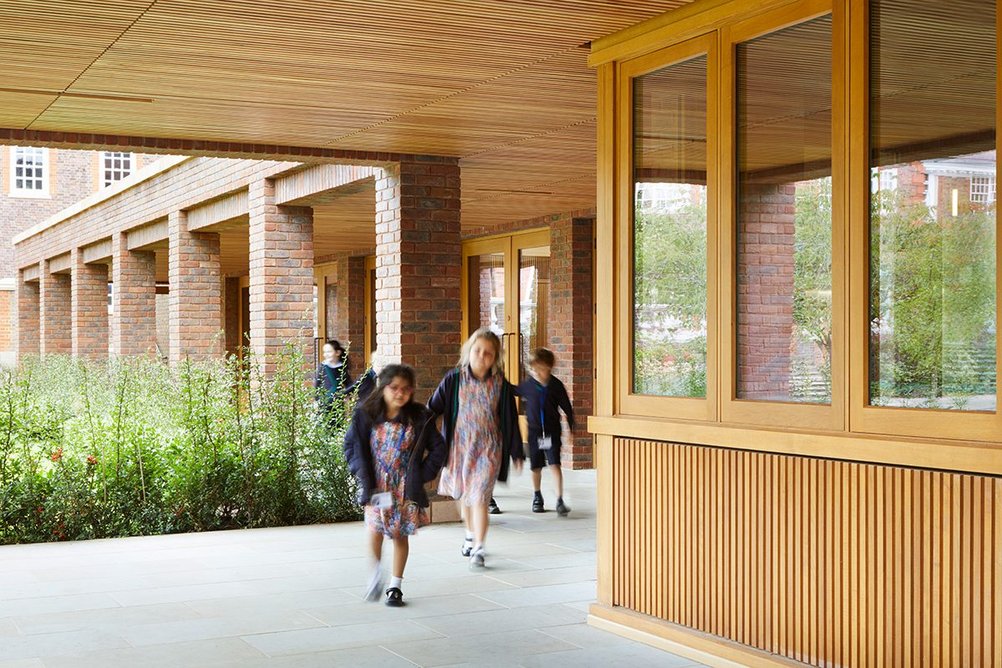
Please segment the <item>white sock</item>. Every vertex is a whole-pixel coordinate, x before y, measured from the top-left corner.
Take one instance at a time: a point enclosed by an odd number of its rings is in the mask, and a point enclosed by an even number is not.
[[[468,532],[465,537],[464,541],[472,544],[474,540],[474,538],[473,534]]]
[[[387,589],[397,588],[401,590],[402,581],[402,577],[391,576]]]

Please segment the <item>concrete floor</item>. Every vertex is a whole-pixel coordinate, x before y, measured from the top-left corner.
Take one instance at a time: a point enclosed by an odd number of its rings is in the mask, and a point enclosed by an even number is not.
[[[403,588],[407,607],[395,609],[361,600],[368,571],[365,529],[357,523],[65,543],[0,547],[0,668],[211,666],[607,666],[616,665],[680,667],[699,664],[590,627],[585,622],[587,608],[595,593],[595,472],[567,472],[567,501],[573,510],[569,518],[529,513],[530,491],[527,472],[496,493],[504,514],[493,517],[486,571],[472,573],[458,551],[463,533],[457,524],[426,527],[413,540]],[[549,477],[544,473],[544,494],[549,490]],[[551,509],[555,500],[548,492],[547,505]]]

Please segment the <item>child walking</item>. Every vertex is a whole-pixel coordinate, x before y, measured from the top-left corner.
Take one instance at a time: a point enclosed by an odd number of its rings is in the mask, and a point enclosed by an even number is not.
[[[548,465],[552,473],[557,490],[556,510],[559,516],[566,516],[570,510],[563,501],[563,483],[560,457],[561,445],[561,424],[558,410],[563,410],[570,428],[574,428],[574,412],[564,384],[551,373],[556,360],[553,353],[545,348],[537,348],[530,356],[529,365],[532,376],[518,385],[517,394],[525,400],[528,428],[528,449],[534,492],[532,511],[538,513],[545,512],[541,488],[541,474],[544,463]]]
[[[318,366],[314,380],[317,396],[320,406],[326,414],[330,416],[343,393],[344,388],[351,383],[347,365],[346,352],[338,340],[328,340],[324,345],[322,350],[323,360]]]
[[[356,409],[344,443],[344,451],[350,470],[358,481],[360,502],[365,508],[365,523],[370,533],[373,570],[366,594],[367,600],[378,600],[384,581],[381,559],[384,536],[392,539],[394,546],[392,576],[385,592],[385,604],[392,607],[403,606],[402,580],[409,552],[409,536],[428,523],[428,498],[423,485],[436,477],[446,458],[446,447],[435,425],[435,416],[413,399],[415,376],[413,369],[407,365],[393,364],[387,366],[379,373],[374,391]]]
[[[428,404],[433,413],[443,416],[443,430],[449,453],[448,462],[440,478],[438,493],[456,498],[467,532],[460,552],[470,558],[471,569],[485,567],[485,544],[488,527],[488,508],[495,482],[507,480],[510,457],[519,472],[524,458],[514,397],[514,388],[504,377],[500,364],[501,344],[498,336],[485,327],[475,332],[463,346],[458,366],[444,377]]]

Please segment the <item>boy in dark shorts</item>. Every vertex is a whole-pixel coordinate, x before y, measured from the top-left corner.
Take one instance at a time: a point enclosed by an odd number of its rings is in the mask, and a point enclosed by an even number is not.
[[[541,474],[544,464],[549,466],[554,478],[558,496],[556,507],[558,515],[566,516],[570,510],[563,501],[563,483],[560,458],[561,442],[561,426],[559,410],[563,410],[570,428],[574,427],[573,409],[564,385],[552,372],[555,361],[553,353],[545,348],[537,348],[530,356],[529,364],[532,377],[523,381],[516,392],[524,400],[528,425],[528,451],[534,489],[532,511],[539,513],[545,512],[541,489]]]

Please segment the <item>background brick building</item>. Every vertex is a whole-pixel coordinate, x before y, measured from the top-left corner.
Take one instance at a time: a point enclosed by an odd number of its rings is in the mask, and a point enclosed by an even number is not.
[[[14,259],[14,236],[156,160],[157,156],[127,153],[0,146],[0,364],[12,364],[15,354],[15,322],[14,296],[16,271]]]

